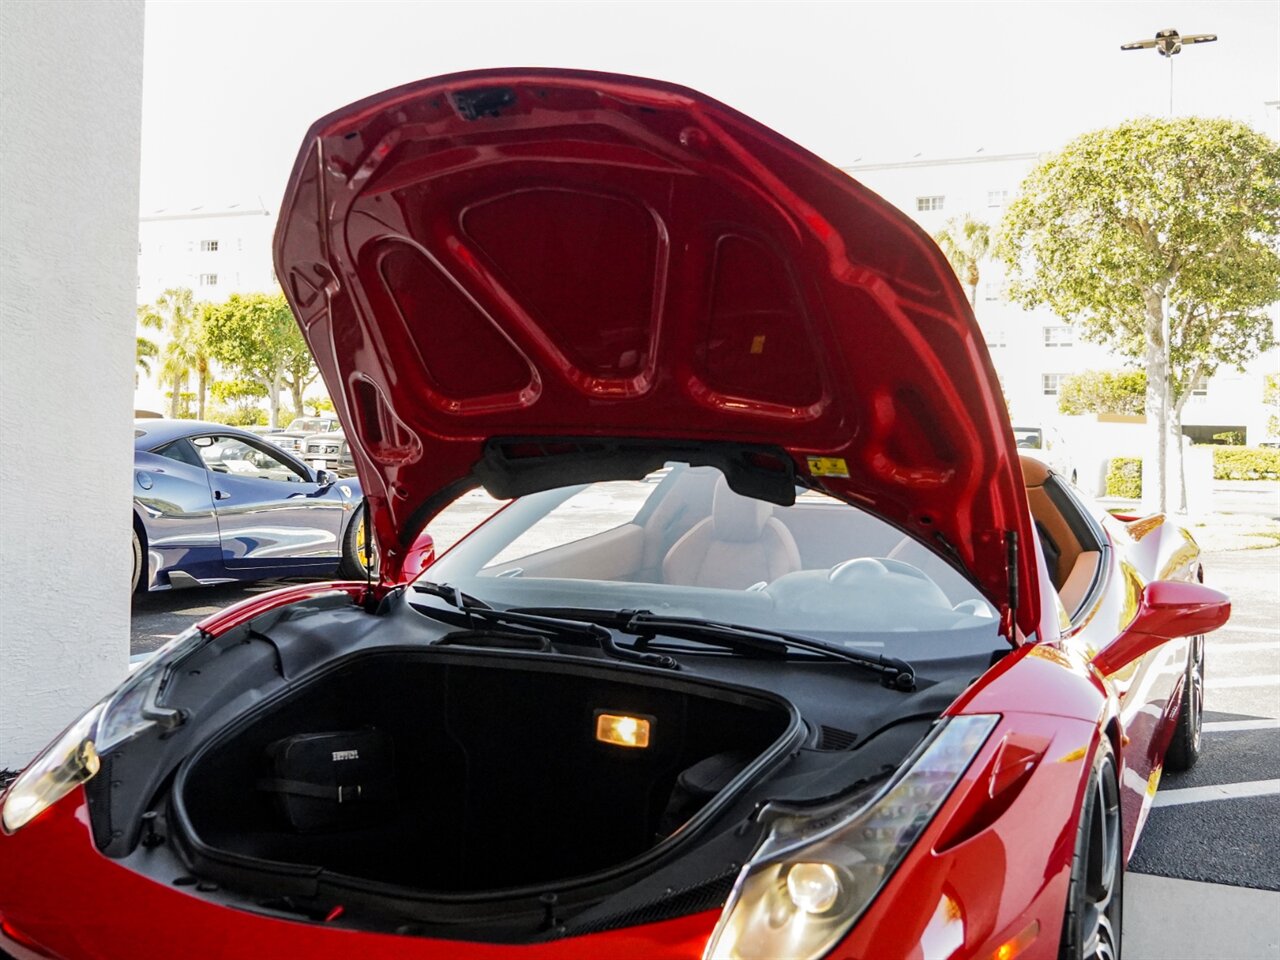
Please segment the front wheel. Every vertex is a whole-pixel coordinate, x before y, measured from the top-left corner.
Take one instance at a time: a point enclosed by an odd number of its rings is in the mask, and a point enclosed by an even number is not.
[[[339,578],[365,581],[371,574],[376,575],[378,568],[378,555],[376,543],[372,536],[372,530],[368,527],[367,514],[364,506],[360,506],[347,526],[343,541],[342,559],[338,571]],[[370,563],[365,565],[366,535],[369,538]]]
[[[131,585],[131,593],[138,593],[141,578],[143,555],[140,538],[135,528],[132,532],[132,541],[133,567]]]
[[[1060,960],[1119,960],[1121,944],[1123,861],[1123,837],[1115,757],[1108,739],[1103,735],[1096,752],[1080,815],[1060,948]]]
[[[1202,732],[1204,693],[1204,636],[1191,637],[1187,667],[1177,725],[1165,757],[1165,766],[1174,771],[1186,771],[1194,766],[1200,753]]]

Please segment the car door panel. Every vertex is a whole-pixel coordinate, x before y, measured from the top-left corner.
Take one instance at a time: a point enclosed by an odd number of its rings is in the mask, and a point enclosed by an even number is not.
[[[157,453],[139,451],[135,456],[134,497],[135,509],[145,531],[148,584],[164,584],[168,570],[180,568],[197,579],[219,576],[222,570],[222,558],[219,534],[207,470]]]
[[[340,560],[344,517],[350,506],[343,498],[332,496],[332,487],[315,484],[305,468],[276,451],[236,438],[202,438],[196,443],[210,469],[209,475],[223,561],[228,570],[259,567],[331,567]]]

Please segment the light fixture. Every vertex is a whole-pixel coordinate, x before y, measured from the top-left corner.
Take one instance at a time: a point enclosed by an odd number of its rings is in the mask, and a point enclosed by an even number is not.
[[[595,719],[595,736],[598,741],[621,747],[634,748],[645,748],[649,746],[654,718],[650,717],[597,711]]]

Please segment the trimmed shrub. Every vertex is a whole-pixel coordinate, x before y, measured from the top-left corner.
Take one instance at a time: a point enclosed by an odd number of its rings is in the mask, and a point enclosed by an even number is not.
[[[1280,449],[1226,446],[1216,446],[1213,450],[1213,468],[1214,480],[1255,480],[1262,479],[1271,480],[1280,479]]]
[[[207,419],[211,421],[236,426],[264,426],[268,423],[266,411],[256,408],[231,407],[233,408],[217,408],[207,413]]]
[[[1132,499],[1140,499],[1142,494],[1142,458],[1118,457],[1109,461],[1106,477],[1106,496]]]

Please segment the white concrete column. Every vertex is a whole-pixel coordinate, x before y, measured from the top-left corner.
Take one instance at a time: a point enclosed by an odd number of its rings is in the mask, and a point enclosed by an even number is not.
[[[144,13],[143,0],[66,3],[7,0],[0,4],[0,97],[4,131],[0,141],[0,768],[20,768],[59,731],[126,675],[129,649],[130,516],[133,364]]]

